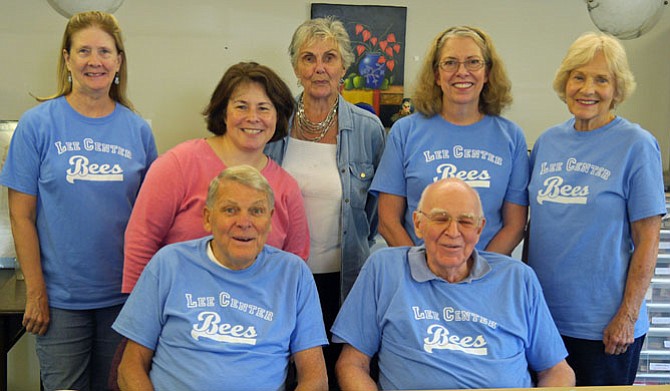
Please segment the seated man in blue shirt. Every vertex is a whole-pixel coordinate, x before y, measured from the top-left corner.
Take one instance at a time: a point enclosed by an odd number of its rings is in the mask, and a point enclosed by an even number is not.
[[[425,189],[413,217],[415,232],[426,243],[419,247],[401,247],[382,249],[372,254],[364,266],[332,327],[333,341],[346,343],[336,366],[340,386],[345,390],[376,390],[377,386],[369,375],[371,357],[378,353],[379,367],[379,386],[383,389],[433,389],[531,387],[533,383],[529,369],[537,373],[537,386],[573,386],[575,381],[574,373],[565,360],[567,353],[549,312],[536,276],[528,266],[507,256],[474,250],[485,222],[478,193],[461,180],[451,178],[435,182]]]
[[[321,346],[327,343],[317,291],[310,271],[305,262],[295,255],[265,245],[270,228],[274,202],[274,195],[266,179],[252,166],[236,166],[225,170],[210,183],[204,214],[204,226],[213,236],[166,246],[155,255],[147,266],[113,326],[116,331],[129,339],[119,369],[119,384],[122,389],[137,390],[153,389],[164,390],[275,390],[283,388],[291,355],[295,361],[299,389],[327,389],[327,377]]]

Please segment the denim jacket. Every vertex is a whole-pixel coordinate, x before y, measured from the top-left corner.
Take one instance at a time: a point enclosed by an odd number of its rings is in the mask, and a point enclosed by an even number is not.
[[[342,185],[342,199],[340,220],[342,249],[341,270],[341,300],[343,301],[350,290],[362,266],[369,255],[377,230],[378,221],[376,197],[368,193],[368,191],[382,155],[385,144],[385,130],[378,117],[353,105],[340,96],[338,111],[337,163]],[[281,166],[291,136],[287,136],[283,139],[267,144],[264,152]]]

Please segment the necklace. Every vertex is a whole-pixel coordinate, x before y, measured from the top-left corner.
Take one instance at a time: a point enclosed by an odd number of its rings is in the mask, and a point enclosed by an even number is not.
[[[333,124],[337,116],[337,112],[339,97],[337,98],[325,119],[320,122],[313,122],[307,118],[304,109],[303,95],[298,103],[297,114],[297,130],[302,138],[308,141],[317,142],[323,139]]]

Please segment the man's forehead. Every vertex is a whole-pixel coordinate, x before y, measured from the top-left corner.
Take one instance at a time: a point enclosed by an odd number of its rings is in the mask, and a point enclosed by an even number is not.
[[[430,188],[427,193],[424,202],[423,208],[425,211],[436,210],[443,210],[449,212],[462,214],[463,213],[473,213],[477,210],[476,199],[475,195],[467,188],[458,183],[451,182],[437,185]]]
[[[234,182],[223,182],[219,188],[217,196],[217,202],[222,203],[237,204],[235,205],[244,204],[249,205],[264,204],[268,204],[268,196],[265,192]],[[248,190],[249,191],[240,191],[241,188]],[[240,186],[234,186],[233,184],[236,184]]]

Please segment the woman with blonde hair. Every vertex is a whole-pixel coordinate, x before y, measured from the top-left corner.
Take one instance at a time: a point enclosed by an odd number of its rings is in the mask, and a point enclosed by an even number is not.
[[[127,58],[117,20],[110,14],[93,11],[74,15],[68,22],[59,53],[58,92],[51,97],[37,99],[43,103],[23,114],[17,126],[0,179],[2,185],[7,186],[11,222],[17,257],[25,276],[27,301],[23,321],[26,331],[35,334],[42,383],[45,389],[105,390],[112,358],[122,337],[110,328],[127,297],[121,293],[124,232],[141,183],[149,166],[158,155],[149,124],[132,111],[132,105],[125,95],[127,80]]]
[[[662,215],[666,213],[660,149],[656,139],[640,126],[616,115],[614,109],[635,90],[635,81],[629,67],[624,48],[616,38],[603,33],[585,33],[571,45],[557,72],[553,87],[574,117],[549,129],[538,138],[531,154],[532,173],[529,188],[531,204],[528,263],[537,273],[550,310],[569,352],[568,362],[575,371],[578,386],[597,385],[632,385],[637,371],[640,351],[649,325],[644,299],[652,277],[657,256]]]
[[[519,126],[499,115],[511,102],[511,84],[490,37],[481,28],[458,26],[447,29],[435,38],[428,52],[418,78],[413,101],[416,113],[398,120],[392,127],[380,166],[370,190],[379,196],[379,231],[390,246],[412,246],[422,243],[413,230],[412,213],[416,210],[421,193],[428,184],[443,178],[459,177],[477,190],[482,200],[487,224],[476,248],[510,255],[522,238],[527,218],[527,204],[528,158],[525,138]]]

